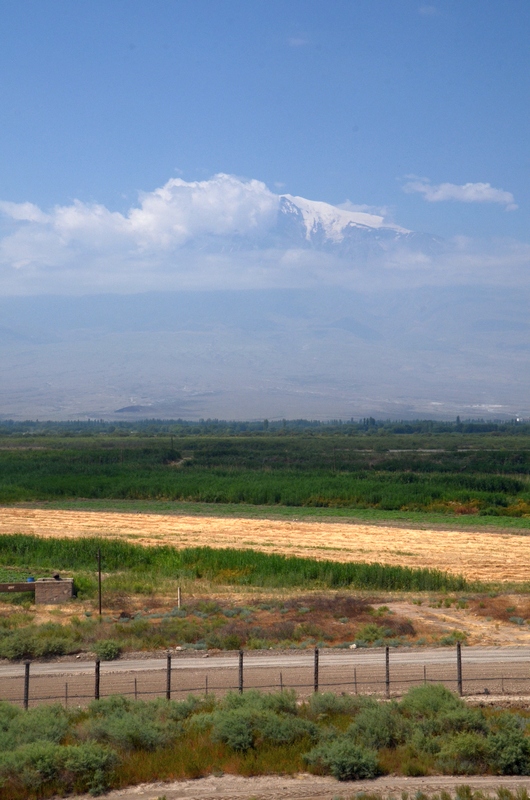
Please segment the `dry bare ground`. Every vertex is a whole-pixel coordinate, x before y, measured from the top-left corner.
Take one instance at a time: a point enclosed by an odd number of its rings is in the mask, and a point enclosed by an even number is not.
[[[268,552],[342,561],[382,562],[386,564],[436,568],[477,580],[519,582],[529,580],[530,537],[507,533],[446,530],[419,530],[378,525],[353,524],[345,522],[293,521],[127,513],[36,509],[7,507],[0,509],[0,535],[15,532],[55,537],[97,536],[119,538],[142,544],[156,545],[165,544],[181,548],[195,546],[251,548]]]
[[[501,786],[509,789],[514,793],[519,789],[530,787],[529,777],[474,777],[433,776],[422,778],[408,778],[389,776],[373,780],[340,783],[332,778],[318,777],[306,774],[291,776],[268,776],[248,778],[229,775],[177,782],[145,784],[111,792],[106,796],[107,800],[158,800],[163,797],[167,800],[252,800],[335,800],[354,797],[361,791],[379,794],[383,797],[399,797],[403,791],[414,797],[418,791],[428,794],[441,791],[454,792],[457,786],[464,784],[474,789],[493,794]],[[79,800],[90,800],[89,795],[77,796]]]

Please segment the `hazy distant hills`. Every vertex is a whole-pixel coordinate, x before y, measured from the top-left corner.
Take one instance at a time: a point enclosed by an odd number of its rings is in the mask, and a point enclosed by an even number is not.
[[[347,418],[368,415],[398,417],[503,417],[530,414],[530,374],[527,368],[530,349],[529,290],[475,287],[428,288],[361,293],[342,289],[178,292],[72,297],[49,296],[0,299],[1,418],[172,417],[262,418],[269,417]],[[306,221],[294,210],[289,225],[307,237]],[[401,237],[409,233],[370,228],[368,234]],[[342,246],[347,237],[367,234],[350,225],[336,246]],[[310,228],[310,238],[326,234],[317,225]]]

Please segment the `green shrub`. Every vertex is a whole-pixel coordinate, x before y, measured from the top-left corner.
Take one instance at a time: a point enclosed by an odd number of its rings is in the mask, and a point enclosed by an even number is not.
[[[336,714],[347,713],[352,713],[366,706],[373,706],[377,705],[377,701],[364,697],[355,697],[348,695],[337,695],[331,692],[324,692],[322,693],[315,693],[310,696],[308,703],[310,713],[316,717],[323,717]]]
[[[68,732],[70,723],[70,717],[68,713],[59,703],[51,705],[40,705],[14,717],[10,726],[10,732],[12,739],[16,746],[41,741],[46,741],[58,744],[64,740]]]
[[[452,710],[465,708],[464,702],[441,684],[433,684],[414,687],[409,690],[399,705],[401,710],[411,717],[425,717],[430,718],[445,712],[446,713]]]
[[[160,698],[152,702],[159,708],[162,717],[177,722],[181,722],[188,718],[195,713],[202,709],[208,701],[205,701],[190,694],[185,700],[179,701],[170,701],[169,703],[164,699]]]
[[[447,774],[478,774],[486,770],[491,758],[491,748],[487,738],[477,733],[469,732],[462,732],[454,735],[444,742],[440,750],[437,762],[438,769]]]
[[[108,790],[110,786],[110,779],[112,771],[118,764],[118,758],[116,754],[107,748],[97,744],[90,742],[81,745],[64,747],[64,763],[65,769],[76,781],[80,780],[93,795],[98,795]]]
[[[394,747],[403,741],[407,732],[406,721],[398,714],[398,707],[396,703],[385,704],[377,703],[372,706],[361,709],[347,732],[349,737],[369,748],[376,749]]]
[[[488,725],[483,713],[481,710],[464,707],[455,707],[440,713],[435,719],[438,731],[441,733],[476,732],[484,734],[488,733]]]
[[[488,740],[492,755],[491,760],[492,765],[499,774],[530,775],[530,741],[525,735],[524,731],[526,724],[522,718],[517,715],[505,713],[498,721],[498,730],[489,735]]]
[[[155,701],[151,702],[136,701],[118,695],[93,702],[89,705],[89,718],[82,727],[81,735],[87,739],[102,743],[108,743],[123,750],[144,750],[151,751],[164,746],[182,734],[183,728],[180,720],[159,702]]]
[[[200,714],[193,719],[192,724],[202,729],[210,728],[212,739],[226,744],[234,750],[244,752],[265,742],[275,745],[286,745],[307,737],[317,739],[318,730],[315,724],[298,716],[295,692],[282,692],[275,695],[263,694],[256,690],[252,690],[243,694],[231,692],[221,700],[217,709],[210,713]]]
[[[64,789],[71,790],[76,783],[88,789],[94,794],[98,794],[107,789],[109,785],[110,772],[118,762],[117,756],[111,751],[93,743],[78,745],[61,746],[53,743],[40,741],[25,745],[13,751],[0,754],[0,779],[4,781],[8,780],[28,790],[34,791],[51,781],[57,781]]]
[[[316,725],[308,720],[302,719],[292,715],[280,715],[269,712],[258,716],[255,720],[254,727],[256,732],[257,738],[275,745],[284,745],[291,744],[306,737],[316,740],[318,737],[318,729]]]
[[[211,716],[212,727],[211,730],[211,737],[213,741],[220,741],[236,751],[244,752],[254,747],[255,735],[252,713],[247,710],[241,709],[232,709],[230,710],[215,712]]]
[[[65,748],[50,742],[39,741],[28,744],[7,752],[0,754],[0,777],[5,780],[10,779],[19,783],[25,788],[38,788],[45,782],[53,780],[58,777],[64,766],[64,754]]]
[[[114,640],[110,639],[105,640],[101,640],[94,645],[94,650],[98,658],[106,661],[115,660],[120,656],[122,649],[120,644]]]
[[[303,756],[307,764],[332,775],[332,776],[341,781],[373,778],[380,774],[380,769],[378,764],[377,755],[373,752],[356,745],[349,739],[342,737],[319,745]]]
[[[276,713],[280,713],[297,715],[298,713],[297,696],[295,690],[285,690],[274,694],[262,695],[264,707]]]
[[[386,628],[384,628],[374,623],[367,623],[361,627],[357,633],[356,641],[360,643],[366,643],[371,644],[384,639],[392,635],[392,631]]]
[[[7,633],[0,638],[0,657],[12,660],[26,659],[35,657],[38,649],[38,643],[34,631],[30,628],[23,628]]]
[[[69,650],[69,646],[70,642],[65,637],[53,637],[42,639],[38,642],[35,655],[41,657],[52,657],[65,655]]]
[[[79,599],[88,599],[96,596],[97,588],[97,581],[93,576],[85,574],[77,574],[74,579],[73,586],[73,594]]]

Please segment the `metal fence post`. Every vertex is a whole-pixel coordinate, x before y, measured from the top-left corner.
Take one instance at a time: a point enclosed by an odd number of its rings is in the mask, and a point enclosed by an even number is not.
[[[100,659],[96,659],[95,666],[95,691],[94,695],[96,701],[100,699]]]
[[[461,697],[463,694],[462,665],[461,648],[461,643],[457,642],[456,650],[457,652],[457,680],[458,692]]]
[[[181,592],[181,588],[179,585],[177,588],[177,608],[180,609],[181,609],[182,597]]]
[[[239,672],[238,679],[239,677],[238,683],[239,693],[243,693],[243,651],[241,648],[239,651]]]
[[[319,648],[315,646],[314,653],[314,692],[318,694],[319,688]]]
[[[166,699],[169,700],[171,699],[171,655],[168,651],[167,656],[166,681]]]
[[[390,665],[389,650],[389,646],[386,646],[385,651],[385,675],[386,693],[386,697],[389,698],[390,696]]]
[[[102,585],[101,562],[101,550],[102,549],[98,548],[96,559],[97,559],[98,569],[98,605],[99,617],[102,618]]]
[[[24,662],[25,669],[24,678],[24,697],[23,702],[25,710],[28,710],[29,702],[29,691],[30,669],[30,661],[28,660]]]

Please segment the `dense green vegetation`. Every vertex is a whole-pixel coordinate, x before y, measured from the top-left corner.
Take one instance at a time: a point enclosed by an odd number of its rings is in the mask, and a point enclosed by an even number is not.
[[[93,793],[145,781],[202,776],[227,770],[244,775],[296,773],[304,770],[345,780],[367,779],[390,772],[410,776],[438,773],[465,775],[486,773],[501,775],[530,775],[530,743],[527,718],[518,713],[471,709],[441,685],[412,688],[401,701],[382,704],[372,698],[316,694],[300,705],[294,692],[265,695],[253,690],[241,695],[230,693],[221,700],[191,697],[183,701],[135,701],[119,696],[92,702],[87,710],[66,710],[59,706],[44,706],[24,712],[8,703],[0,703],[0,776],[4,800],[41,797],[56,792],[89,790]]]
[[[60,570],[94,572],[96,551],[101,547],[103,566],[106,571],[152,578],[206,578],[213,582],[264,587],[303,588],[350,588],[374,590],[430,591],[458,591],[467,587],[466,581],[461,577],[426,568],[417,569],[401,566],[325,561],[263,553],[258,551],[227,549],[216,550],[208,547],[188,548],[180,550],[165,546],[144,547],[112,539],[104,540],[94,538],[68,539],[47,539],[21,534],[0,536],[0,564],[17,568],[25,568],[29,574],[41,568]]]
[[[237,504],[288,507],[363,509],[521,518],[530,516],[530,437],[515,424],[516,436],[503,431],[469,434],[458,432],[396,434],[382,428],[355,430],[332,428],[232,433],[225,436],[189,433],[176,435],[100,432],[90,436],[64,435],[0,436],[0,502],[46,501],[77,498],[120,500],[157,500],[220,504]]]

